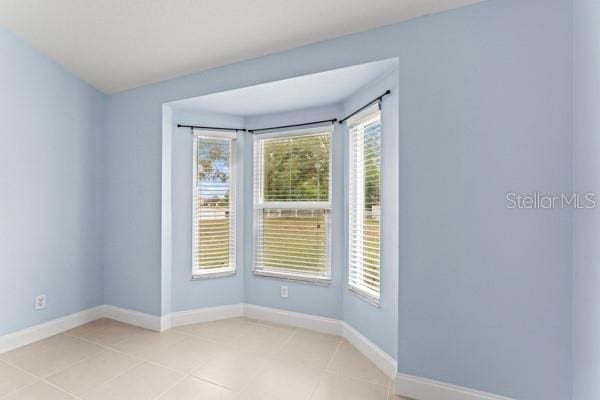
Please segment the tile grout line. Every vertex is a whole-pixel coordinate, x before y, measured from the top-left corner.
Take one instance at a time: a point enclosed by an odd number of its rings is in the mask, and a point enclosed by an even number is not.
[[[386,399],[389,400],[393,400],[393,395],[394,397],[393,391],[394,383],[394,379],[390,378],[388,380],[388,393]]]
[[[324,371],[329,372],[329,368],[335,357],[338,353],[343,343],[343,339],[340,339],[336,348],[336,349],[331,357],[328,362],[324,369]]]
[[[32,382],[14,390],[0,397],[0,399],[7,398],[12,395],[24,390],[39,383],[43,383],[56,389],[68,395],[77,399],[81,400],[81,398],[75,394],[71,393],[47,380],[46,378],[55,374],[48,375],[47,377],[40,377],[18,366],[3,360],[3,362],[13,368],[30,376],[34,378]],[[66,368],[69,368],[77,363],[71,365]],[[95,354],[99,354],[99,352]]]
[[[96,342],[92,339],[76,335],[72,333],[63,332],[57,335],[62,335],[99,346],[101,349],[85,358],[77,361],[44,377],[39,377],[5,360],[0,360],[7,365],[16,369],[34,378],[33,382],[4,395],[0,398],[4,398],[40,382],[45,383],[77,399],[81,399],[81,397],[67,391],[47,380],[49,378],[95,357],[107,351],[111,351],[134,359],[136,363],[119,374],[94,386],[82,393],[85,394],[103,385],[110,383],[135,368],[145,363],[171,371],[182,376],[154,399],[158,399],[188,378],[196,379],[226,390],[230,392],[239,394],[243,392],[243,388],[238,391],[234,391],[221,385],[194,375],[190,372],[183,372],[139,356],[113,347],[135,338],[135,332],[118,341],[109,345]],[[338,340],[336,348],[324,369],[320,371],[320,380],[311,393],[309,399],[313,397],[318,388],[325,373],[341,376],[356,381],[384,387],[383,385],[351,376],[328,370],[344,342],[344,338],[337,335],[331,335]],[[302,330],[294,326],[283,324],[282,327],[291,329],[290,334],[278,345],[276,350],[260,357],[266,359],[265,370],[269,362],[276,361],[276,354],[298,336]],[[211,344],[228,347],[230,343],[224,343],[173,327],[171,329],[183,337],[165,348],[168,349],[190,338],[196,338]],[[246,326],[258,326],[269,330],[277,328],[280,324],[263,324],[259,321],[243,321]],[[388,379],[386,400],[390,400],[390,388],[393,381]],[[143,328],[139,330],[160,334]],[[238,352],[232,345],[231,350]],[[199,323],[204,324],[209,322]]]
[[[343,344],[346,343],[353,348],[358,351],[355,346],[351,343],[342,338],[340,345],[332,358],[325,369],[325,371],[331,374],[347,378],[351,380],[357,381],[362,383],[366,383],[382,387],[389,389],[391,384],[394,381],[369,360],[365,358],[368,362],[372,364],[374,368],[382,373],[386,377],[388,382],[385,385],[365,379],[357,377],[351,375],[347,375],[343,373],[334,371],[329,369],[330,364],[333,360],[336,355]]]
[[[333,375],[344,378],[354,381],[375,386],[380,386],[378,387],[389,389],[389,385],[387,384],[382,384],[374,382],[364,379],[348,375],[334,371],[330,370],[324,370],[324,372],[326,372],[332,375]]]
[[[83,395],[102,385],[107,383],[123,375],[138,366],[143,364],[145,360],[131,355],[126,353],[116,351],[101,344],[89,341],[91,343],[96,344],[104,348],[104,350],[95,354],[96,355],[100,354],[107,351],[113,351],[130,357],[136,359],[137,362],[120,373],[113,377],[101,382],[94,386],[84,391],[82,394]],[[76,398],[81,399],[81,397],[65,390],[47,380],[51,376],[53,376],[70,368],[80,363],[81,362],[77,362],[47,377],[39,379],[42,381],[50,385],[60,389],[64,392],[76,397]],[[94,358],[92,356],[80,361],[82,362]]]
[[[86,342],[97,345],[103,348],[103,350],[96,353],[91,356],[70,365],[47,376],[48,377],[38,378],[38,380],[51,385],[52,386],[56,386],[48,381],[46,379],[78,364],[92,358],[97,355],[107,351],[112,351],[119,354],[127,356],[136,360],[136,363],[115,376],[96,385],[86,390],[83,394],[90,392],[96,388],[113,381],[137,367],[146,363],[161,367],[181,374],[181,372],[172,369],[152,362],[144,358],[110,347],[107,345],[95,342],[89,339],[68,335],[74,337]],[[61,388],[61,391],[77,397],[79,400],[81,398]],[[114,344],[119,344],[132,338],[127,338]]]
[[[328,372],[328,368],[337,354],[343,342],[342,338],[340,336],[340,339],[337,345],[335,350],[327,364],[324,369],[320,372],[320,376],[319,381],[315,387],[313,389],[308,399],[312,399],[320,386],[326,372]]]
[[[354,381],[375,386],[384,387],[387,389],[386,399],[388,400],[389,395],[390,385],[391,380],[388,376],[388,384],[384,385],[356,377],[331,370],[329,368],[335,357],[339,351],[344,342],[348,343],[350,346],[355,347],[350,343],[348,342],[342,337],[334,354],[327,365],[323,371],[324,372],[340,377],[342,377]],[[378,371],[380,369],[376,367]]]
[[[188,375],[190,374],[182,374],[184,375],[177,380],[176,380],[174,384],[171,385],[161,392],[155,397],[151,400],[157,400],[159,399],[177,386],[190,376]]]
[[[291,326],[283,325],[283,327],[291,329],[291,332],[285,340],[283,340],[278,349],[266,356],[256,356],[265,360],[265,365],[261,367],[261,371],[257,374],[263,373],[262,372],[267,369],[267,365],[271,362],[275,361],[274,354],[281,349],[294,338],[298,331],[297,327]],[[192,378],[200,380],[207,383],[224,389],[236,395],[240,395],[247,386],[246,384],[238,390],[234,390],[228,387],[226,387],[220,384],[195,375],[194,376],[193,372],[188,375]],[[250,325],[254,325],[270,329],[278,327],[274,325],[266,324],[256,323],[252,321],[248,321],[244,322]],[[215,343],[224,346],[228,346],[230,343],[224,343],[213,341],[209,339],[205,339],[210,341],[211,343]],[[190,335],[204,339],[204,338],[194,334],[190,332]]]
[[[36,377],[33,382],[27,384],[19,388],[13,390],[0,397],[0,399],[8,398],[10,396],[23,390],[40,382],[42,382],[42,380]],[[25,372],[23,371],[21,370],[21,372]]]
[[[29,372],[18,366],[11,363],[6,360],[2,359],[4,360],[0,360],[0,361],[13,368],[34,378],[33,382],[32,382],[14,390],[8,393],[1,397],[0,398],[4,398],[16,393],[37,383],[43,380],[39,377]]]
[[[82,399],[81,397],[70,392],[69,392],[53,383],[48,381],[44,379],[41,380],[41,381],[46,384],[59,391],[68,395],[69,396],[79,400],[83,400]]]
[[[99,351],[95,352],[94,353],[63,368],[61,368],[45,376],[41,377],[39,378],[43,380],[44,380],[58,374],[63,372],[68,369],[79,364],[89,360],[107,351],[106,350],[106,349],[101,346],[100,345],[101,349]],[[94,344],[99,346],[99,345],[95,343],[89,343]]]
[[[42,377],[35,375],[24,369],[5,360],[0,361],[34,378],[33,382],[6,394],[2,398],[9,396],[35,384],[42,382],[60,390],[62,392],[81,400],[81,397],[69,392],[47,380],[47,378],[58,374],[70,368],[86,361],[106,351],[110,351],[133,358],[138,362],[115,376],[96,385],[83,392],[87,393],[101,386],[111,382],[137,367],[145,363],[157,367],[166,369],[182,376],[173,386],[169,387],[167,391],[173,388],[187,377],[192,377],[231,391],[230,389],[187,373],[183,373],[170,367],[154,362],[146,358],[111,347],[105,344],[96,342],[91,339],[75,335],[71,333],[63,332],[53,336],[63,335],[71,338],[76,339],[101,347],[101,350],[94,353],[65,367],[53,372],[46,376]],[[223,343],[204,338],[196,335],[176,330],[176,332],[182,334],[186,337],[168,346],[169,348],[178,344],[190,337],[199,338],[206,340],[211,343],[225,345]],[[123,343],[128,340],[133,339],[133,337],[128,337],[111,345],[114,346]],[[160,393],[156,399],[166,393],[166,391]],[[162,332],[154,332],[160,334]],[[144,328],[139,329],[146,330]],[[134,336],[135,334],[129,335]]]
[[[86,393],[91,391],[98,387],[111,382],[135,368],[145,363],[157,367],[166,369],[182,376],[177,382],[166,390],[160,393],[155,399],[158,399],[184,380],[189,377],[201,380],[210,384],[215,385],[224,389],[231,391],[230,389],[212,382],[193,375],[190,373],[185,373],[162,364],[157,363],[146,358],[114,348],[94,342],[88,339],[83,339],[90,342],[104,347],[108,350],[137,359],[139,362],[121,373],[87,390]],[[192,334],[185,334],[186,337],[176,342],[167,347],[169,348],[176,345],[191,337],[205,339]],[[222,343],[206,339],[208,342],[215,344],[224,345]],[[127,338],[113,345],[117,345],[133,338]],[[161,334],[163,332],[156,332],[157,334]]]
[[[201,381],[218,387],[226,390],[232,393],[237,393],[234,390],[217,383],[213,382],[203,378],[196,376],[191,373],[188,376],[189,378],[196,379]]]
[[[56,371],[46,376],[42,377],[37,376],[15,365],[4,360],[1,361],[37,379],[33,382],[6,395],[11,395],[39,382],[45,383],[52,387],[77,399],[82,400],[80,396],[74,394],[47,380],[52,376],[59,374],[72,367],[80,364],[91,359],[96,356],[108,351],[112,351],[119,354],[127,356],[136,360],[136,363],[110,379],[103,381],[85,391],[84,394],[112,381],[141,365],[147,363],[164,368],[168,369],[181,375],[181,373],[170,368],[152,362],[142,357],[121,351],[117,349],[113,348],[108,345],[96,342],[90,339],[75,335],[71,333],[63,332],[53,336],[62,335],[83,341],[101,347],[101,350],[93,354]],[[127,337],[122,340],[113,344],[114,346],[133,338]]]
[[[173,372],[185,375],[173,385],[159,395],[156,399],[158,399],[184,380],[188,377],[199,380],[226,390],[232,393],[239,393],[243,392],[243,387],[238,391],[233,390],[220,384],[214,382],[189,373],[183,373],[170,367],[155,362],[143,357],[101,344],[92,341],[88,339],[82,339],[101,346],[108,350],[116,352],[120,354],[132,357],[141,361],[137,364],[121,374],[103,382],[94,387],[89,389],[86,393],[102,385],[109,383],[134,368],[144,363],[167,369]],[[206,338],[193,333],[184,332],[177,330],[178,333],[185,333],[186,338],[174,343],[169,347],[175,346],[188,338],[197,338],[208,341],[210,343],[222,346],[228,346],[228,343],[223,343]],[[291,341],[293,337],[297,334],[297,330],[295,327],[291,327],[293,330],[291,334],[284,341],[278,350],[280,350],[286,344]],[[266,363],[262,370],[266,369],[268,361],[273,361],[271,354],[269,357],[259,357],[261,358],[265,358]],[[122,343],[132,338],[128,338],[116,344]],[[266,325],[255,324],[262,326],[270,327]],[[235,351],[232,347],[231,351]]]

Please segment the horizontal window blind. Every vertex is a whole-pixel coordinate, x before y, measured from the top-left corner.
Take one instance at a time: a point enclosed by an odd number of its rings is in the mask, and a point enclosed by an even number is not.
[[[257,211],[257,231],[260,235],[257,239],[256,249],[262,268],[269,270],[319,276],[327,276],[328,214],[327,210],[299,209],[286,209],[264,208]]]
[[[269,138],[255,138],[255,264],[255,273],[302,279],[329,279],[329,267],[330,169],[331,159],[330,144],[331,136],[330,131],[320,133],[298,134],[292,136]]]
[[[330,138],[328,134],[312,135],[259,140],[263,155],[262,172],[264,179],[260,194],[261,200],[266,202],[281,201],[328,201],[329,197]]]
[[[380,223],[381,201],[381,121],[379,107],[375,105],[349,121],[350,149],[349,180],[349,284],[351,288],[374,299],[380,299],[380,263],[381,241]]]
[[[234,166],[234,139],[225,137],[202,136],[206,133],[201,132],[194,135],[194,172],[193,195],[193,275],[199,276],[231,272],[235,270],[235,201],[233,164]]]

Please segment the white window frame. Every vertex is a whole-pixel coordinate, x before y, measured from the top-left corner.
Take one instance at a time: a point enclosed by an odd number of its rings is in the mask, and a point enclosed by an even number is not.
[[[353,177],[354,159],[355,155],[353,151],[352,125],[358,124],[363,125],[367,125],[377,120],[380,120],[381,130],[380,132],[382,144],[380,148],[380,166],[381,170],[380,183],[380,210],[383,210],[382,179],[384,165],[383,158],[383,137],[384,133],[380,103],[378,103],[365,110],[348,121],[347,125],[348,131],[348,195],[348,212],[347,216],[348,224],[348,278],[347,282],[349,290],[375,306],[379,306],[381,297],[382,269],[382,249],[383,237],[381,229],[382,223],[380,218],[379,235],[380,242],[379,247],[379,290],[375,291],[365,285],[354,284],[352,277],[353,262],[352,260],[354,248],[352,231],[353,227],[352,212],[353,201],[352,197]],[[360,213],[364,212],[364,206],[357,207]],[[358,201],[364,203],[364,197]],[[364,169],[364,164],[359,167]]]
[[[332,177],[333,137],[334,129],[332,125],[321,127],[271,132],[253,136],[254,163],[253,168],[253,216],[254,234],[253,239],[254,247],[253,274],[259,276],[327,285],[331,283],[332,225],[331,203],[332,195]],[[259,210],[276,208],[293,209],[306,209],[325,210],[327,224],[326,269],[326,274],[322,276],[290,272],[276,271],[258,265],[258,259],[256,250],[259,237],[257,218]],[[262,140],[289,137],[307,136],[325,133],[330,134],[328,201],[321,202],[313,201],[296,201],[292,202],[278,201],[263,201],[264,164],[262,160],[263,151],[257,147],[262,145]]]
[[[192,161],[193,165],[192,198],[192,279],[195,280],[225,277],[235,275],[237,271],[236,242],[236,230],[237,216],[236,207],[237,203],[236,182],[236,171],[237,167],[236,156],[236,132],[229,132],[193,129],[193,154]],[[230,164],[229,168],[230,172],[230,212],[229,216],[230,230],[229,248],[230,254],[230,265],[227,267],[205,269],[196,265],[197,255],[197,249],[195,245],[199,234],[196,222],[199,217],[196,213],[198,197],[196,191],[198,168],[197,155],[198,141],[203,138],[212,139],[229,140],[230,144]]]

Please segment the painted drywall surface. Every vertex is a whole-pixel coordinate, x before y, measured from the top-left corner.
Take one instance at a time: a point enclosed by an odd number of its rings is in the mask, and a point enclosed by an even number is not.
[[[168,104],[163,104],[162,129],[161,179],[162,183],[161,188],[161,266],[160,270],[161,274],[160,281],[161,292],[160,307],[160,315],[169,315],[172,311],[172,279],[173,249],[172,236],[173,232],[172,225],[172,187],[173,131],[177,128],[174,124],[173,111],[173,107]]]
[[[237,273],[233,276],[199,280],[191,280],[192,262],[192,180],[193,173],[192,164],[192,136],[189,128],[176,128],[176,124],[202,124],[206,126],[243,127],[244,118],[207,112],[188,112],[174,110],[172,124],[175,128],[173,132],[172,161],[172,273],[171,280],[172,312],[243,302],[244,296],[244,238],[243,226],[245,210],[243,199],[238,196],[236,203],[236,249]],[[245,134],[240,132],[236,140],[235,175],[237,193],[241,193],[245,178],[242,166],[244,162]]]
[[[238,115],[242,115],[246,117],[280,113],[284,116],[286,112],[336,104],[342,102],[366,83],[377,79],[393,70],[396,62],[392,59],[350,66],[346,68],[338,69],[266,83],[262,85],[257,85],[174,102],[171,104],[176,108]]]
[[[591,210],[575,210],[573,214],[573,400],[600,399],[600,245],[600,209]],[[574,0],[574,145],[573,149],[574,161],[574,191],[581,193],[593,192],[600,195],[600,158],[600,116],[598,112],[600,108],[600,43],[597,39],[600,35],[600,3],[593,0]]]
[[[161,232],[159,227],[161,223],[161,136],[151,133],[162,127],[162,106],[159,101],[149,105],[150,100],[142,95],[138,100],[130,99],[126,106],[122,97],[108,96],[105,141],[107,160],[105,165],[104,222],[104,298],[106,303],[115,306],[157,315],[161,313]]]
[[[507,192],[533,193],[558,193],[572,190],[571,111],[571,4],[567,1],[491,2],[461,12],[462,27],[454,27],[452,17],[421,30],[402,52],[410,55],[410,62],[400,62],[400,202],[399,371],[448,381],[518,399],[567,399],[570,395],[570,290],[571,210],[507,210],[505,196]],[[438,39],[424,50],[421,44],[433,36]]]
[[[160,313],[161,129],[162,103],[391,57],[399,57],[400,172],[399,321],[398,361],[399,371],[517,398],[554,400],[570,397],[570,278],[571,241],[569,212],[505,210],[505,191],[558,191],[571,189],[571,114],[564,111],[571,108],[571,2],[567,0],[490,0],[480,4],[240,63],[108,96],[107,145],[110,157],[106,169],[106,302],[142,311]]]
[[[342,253],[343,247],[342,234],[343,214],[342,203],[343,180],[338,178],[343,176],[342,163],[343,159],[342,138],[343,133],[338,124],[334,124],[332,145],[332,175],[331,244],[331,285],[320,285],[256,276],[252,273],[254,256],[253,239],[254,226],[253,221],[253,214],[247,209],[245,220],[246,249],[245,260],[246,275],[245,284],[245,299],[247,303],[341,319],[341,287],[343,263]],[[245,125],[250,129],[254,128],[278,126],[290,124],[324,120],[339,117],[342,111],[339,106],[335,105],[277,114],[249,117],[245,119]],[[251,208],[253,203],[253,149],[250,140],[246,149],[245,180],[247,184],[244,201]],[[280,297],[280,289],[282,285],[288,286],[289,298]]]
[[[0,287],[0,335],[102,304],[102,288],[100,195],[102,190],[101,153],[105,96],[87,85],[4,30],[0,29],[0,113],[2,146],[0,146],[0,184],[2,188],[0,199],[0,251],[2,255]],[[48,309],[34,312],[34,296],[47,294]]]
[[[370,84],[360,90],[343,103],[344,115],[347,115],[388,90],[392,91],[381,104],[382,126],[382,171],[381,184],[382,188],[381,213],[381,285],[379,307],[375,306],[349,290],[348,285],[349,245],[347,212],[348,208],[348,196],[344,195],[344,227],[342,234],[344,245],[343,310],[344,320],[354,327],[393,357],[397,356],[398,332],[398,284],[399,202],[399,165],[398,96],[398,76],[397,71],[391,75]],[[345,195],[348,189],[348,150],[349,146],[347,130],[347,125],[344,126],[343,140]]]

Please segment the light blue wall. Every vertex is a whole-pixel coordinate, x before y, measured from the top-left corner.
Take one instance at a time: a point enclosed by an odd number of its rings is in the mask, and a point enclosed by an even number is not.
[[[399,372],[446,381],[519,399],[537,400],[566,399],[570,397],[570,314],[571,214],[569,210],[506,210],[505,195],[509,191],[554,193],[572,190],[571,100],[571,2],[562,0],[490,1],[436,18],[420,20],[409,26],[419,27],[405,44],[400,60],[400,205]]]
[[[243,127],[245,121],[241,117],[205,112],[189,112],[174,110],[172,124],[174,128],[172,154],[172,272],[171,281],[172,311],[180,311],[220,305],[242,303],[244,298],[244,250],[243,226],[245,211],[243,202],[236,202],[236,214],[237,272],[235,276],[191,281],[192,255],[192,174],[192,136],[189,128],[176,128],[176,124],[234,127]],[[236,176],[236,192],[241,193],[244,183],[245,144],[246,140],[244,133],[239,133],[236,142],[235,172]]]
[[[382,126],[382,169],[381,232],[382,238],[381,269],[381,286],[379,307],[375,307],[349,290],[347,285],[348,257],[348,220],[344,217],[344,227],[340,236],[344,244],[343,283],[343,304],[344,320],[354,327],[393,357],[397,357],[398,331],[398,282],[399,204],[399,140],[398,105],[399,91],[397,70],[393,74],[370,84],[360,90],[344,102],[343,114],[347,115],[388,90],[393,92],[384,98],[381,104]],[[348,140],[347,127],[345,123],[343,136],[344,172],[346,185],[344,193],[348,194]],[[344,215],[347,215],[348,205],[348,196],[344,196]]]
[[[573,400],[600,399],[600,209],[590,210],[578,210],[573,212],[573,372]],[[574,0],[574,145],[573,149],[574,161],[574,190],[583,193],[591,191],[600,194],[600,43],[600,2],[593,0]]]
[[[342,286],[343,252],[343,210],[341,206],[343,202],[342,192],[343,188],[343,181],[335,178],[342,175],[343,150],[342,143],[342,131],[338,123],[334,127],[332,146],[332,196],[331,227],[332,231],[331,260],[332,277],[330,285],[317,285],[256,276],[252,274],[253,262],[253,216],[250,212],[246,214],[246,280],[245,299],[248,303],[335,318],[342,318],[341,290]],[[249,129],[263,127],[277,126],[336,118],[340,116],[342,111],[340,106],[331,106],[300,110],[293,112],[251,117],[246,118],[245,124]],[[245,203],[252,207],[253,201],[253,154],[252,145],[246,147],[246,178]],[[289,298],[280,297],[280,289],[282,285],[288,286]]]
[[[504,197],[507,191],[563,191],[572,187],[571,137],[571,63],[571,2],[567,0],[490,0],[480,4],[239,63],[109,96],[107,110],[106,216],[105,279],[107,303],[156,314],[160,314],[161,177],[161,129],[162,103],[387,58],[399,57],[400,185],[400,212],[398,357],[399,371],[523,399],[562,400],[570,396],[571,219],[569,211],[506,211]]]
[[[0,335],[95,306],[103,303],[101,251],[101,232],[102,226],[100,196],[102,192],[101,154],[105,99],[104,95],[85,84],[59,66],[38,53],[6,31],[0,29],[0,159],[0,252],[2,259],[0,266]],[[42,311],[34,312],[34,297],[39,294],[47,294],[48,308]]]

